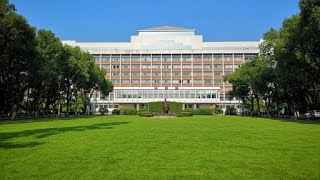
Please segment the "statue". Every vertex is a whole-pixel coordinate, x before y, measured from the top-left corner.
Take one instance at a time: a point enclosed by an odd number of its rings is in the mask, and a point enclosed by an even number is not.
[[[169,105],[167,101],[166,102],[166,97],[165,100],[164,100],[162,109],[164,114],[168,114],[169,110]]]

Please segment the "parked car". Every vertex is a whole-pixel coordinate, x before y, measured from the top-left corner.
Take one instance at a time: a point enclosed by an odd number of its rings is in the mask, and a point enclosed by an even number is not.
[[[309,119],[319,119],[320,117],[320,110],[312,110],[308,112],[304,115]]]

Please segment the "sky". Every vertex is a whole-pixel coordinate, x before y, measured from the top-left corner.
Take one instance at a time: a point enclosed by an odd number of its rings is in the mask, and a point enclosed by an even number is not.
[[[165,25],[196,29],[198,35],[203,35],[204,41],[253,41],[261,39],[264,33],[271,28],[279,29],[284,19],[289,18],[293,15],[299,13],[298,0],[10,0],[16,7],[18,13],[24,16],[30,24],[38,29],[45,29],[53,31],[61,40],[65,40],[109,42],[130,42],[130,36],[137,34],[137,30]]]

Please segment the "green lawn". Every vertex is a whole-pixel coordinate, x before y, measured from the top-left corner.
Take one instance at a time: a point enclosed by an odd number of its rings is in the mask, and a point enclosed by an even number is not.
[[[313,122],[274,120],[258,118],[223,116],[195,116],[191,118],[158,119],[134,116],[92,116],[94,117],[7,122],[0,122],[0,179],[154,179],[309,179],[320,179],[320,123]]]

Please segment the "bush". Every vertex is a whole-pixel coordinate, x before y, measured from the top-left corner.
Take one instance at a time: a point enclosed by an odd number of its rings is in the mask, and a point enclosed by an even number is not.
[[[165,103],[161,101],[159,102],[150,102],[149,105],[149,110],[154,113],[162,113],[163,111],[163,103]],[[182,103],[178,102],[171,102],[167,101],[167,102],[169,106],[169,113],[177,113],[182,111]]]
[[[139,116],[144,117],[152,117],[154,114],[150,112],[145,112],[143,113],[139,113]]]
[[[120,110],[118,109],[114,109],[112,112],[113,115],[120,115]]]
[[[194,110],[191,108],[187,108],[182,111],[184,112],[188,112],[192,114],[193,115],[194,114]]]
[[[178,117],[189,117],[193,116],[193,113],[191,112],[180,112],[175,115]]]
[[[194,114],[197,115],[212,115],[213,111],[211,108],[207,107],[203,108],[199,108],[194,111]]]
[[[103,114],[108,113],[108,109],[103,107],[99,109],[98,112],[102,114],[100,115],[105,115]]]
[[[223,110],[219,107],[215,107],[214,110],[213,108],[214,114],[223,114]]]
[[[143,108],[139,110],[138,114],[143,113],[152,113],[147,109]]]
[[[137,115],[137,110],[132,108],[126,107],[122,107],[120,110],[120,114],[123,115]]]
[[[237,115],[237,111],[236,108],[230,107],[232,108],[228,107],[226,110],[225,115]]]

